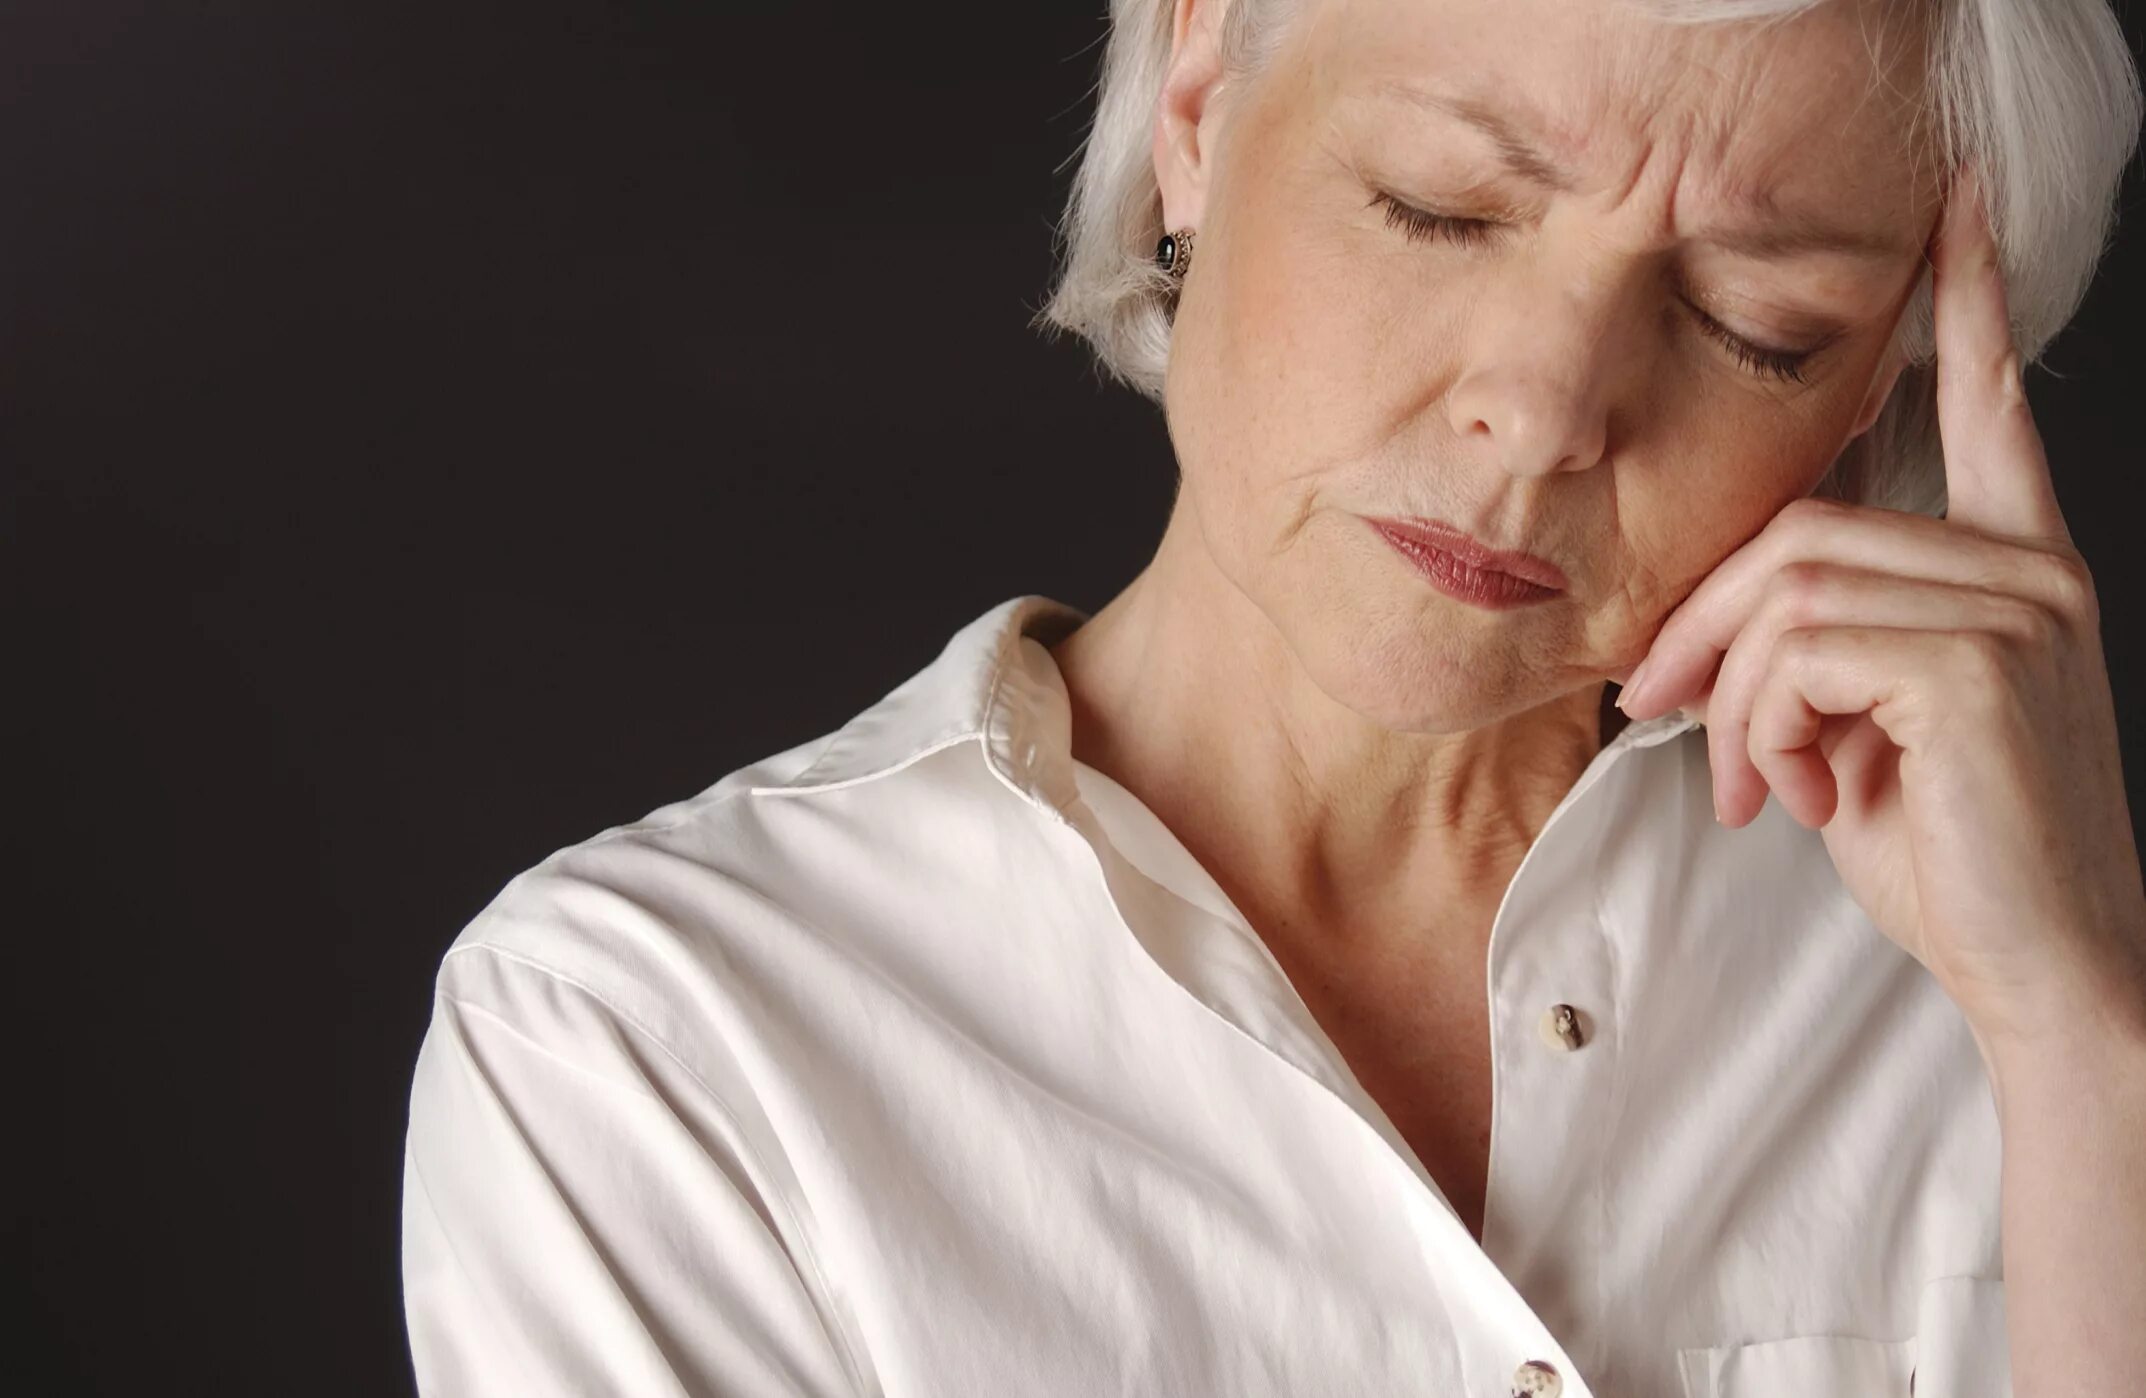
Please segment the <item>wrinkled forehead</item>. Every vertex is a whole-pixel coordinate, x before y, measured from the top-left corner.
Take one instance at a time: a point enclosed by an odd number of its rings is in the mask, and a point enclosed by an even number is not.
[[[1626,0],[1299,0],[1320,7],[1301,31],[1305,99],[1375,116],[1393,86],[1427,87],[1501,110],[1592,187],[1618,188],[1642,160],[1668,146],[1686,182],[1723,199],[1802,193],[1819,198],[1883,197],[1890,204],[1934,189],[1922,105],[1924,54],[1920,6],[1900,0],[1835,0],[1783,18],[1696,25],[1667,23]]]

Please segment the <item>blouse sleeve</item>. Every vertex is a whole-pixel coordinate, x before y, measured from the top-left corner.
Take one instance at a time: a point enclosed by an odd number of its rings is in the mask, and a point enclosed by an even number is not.
[[[429,1398],[556,1394],[855,1396],[862,1390],[830,1315],[809,1249],[724,1103],[659,1042],[585,988],[539,965],[477,945],[449,954],[414,1071],[403,1171],[402,1268],[406,1321],[419,1392]]]

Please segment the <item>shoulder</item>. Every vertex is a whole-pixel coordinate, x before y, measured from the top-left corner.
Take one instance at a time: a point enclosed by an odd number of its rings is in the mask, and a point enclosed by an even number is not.
[[[630,1029],[703,1074],[717,1075],[739,1047],[822,1036],[839,1000],[878,983],[866,968],[899,964],[911,974],[905,993],[924,999],[951,990],[959,978],[922,945],[939,928],[961,920],[964,900],[988,898],[991,842],[1009,837],[1014,797],[991,776],[975,743],[956,743],[868,778],[829,786],[798,782],[836,736],[830,733],[738,768],[699,793],[556,850],[510,878],[463,928],[442,957],[435,982],[436,999],[482,1010],[565,1057],[605,1053],[616,1034]]]
[[[439,998],[477,1006],[558,1044],[609,1031],[570,1011],[576,1002],[672,1047],[702,1038],[710,989],[752,972],[737,964],[739,940],[774,936],[812,867],[832,854],[825,835],[768,809],[782,798],[755,793],[786,780],[815,760],[833,735],[823,735],[739,766],[702,790],[556,849],[510,877],[460,930],[438,965],[435,988]]]
[[[437,984],[442,993],[502,993],[515,983],[537,977],[574,985],[615,1008],[651,1020],[663,1020],[648,992],[665,966],[675,969],[680,952],[710,951],[706,935],[719,922],[709,912],[752,879],[753,854],[767,839],[754,789],[809,765],[830,736],[820,736],[737,767],[694,795],[659,806],[635,820],[594,832],[541,858],[509,878],[462,928],[440,962]]]
[[[404,1162],[402,1272],[413,1360],[425,1392],[592,1392],[616,1386],[670,1391],[732,1381],[756,1391],[856,1392],[863,1369],[820,1262],[820,1243],[781,1122],[772,1114],[752,1017],[768,986],[795,972],[798,956],[756,957],[750,948],[803,942],[807,929],[787,915],[760,851],[783,841],[759,828],[755,786],[810,760],[818,739],[733,771],[702,793],[558,850],[513,877],[467,925],[440,962],[428,1026],[412,1072]],[[710,1323],[709,1296],[724,1298],[718,1323]]]

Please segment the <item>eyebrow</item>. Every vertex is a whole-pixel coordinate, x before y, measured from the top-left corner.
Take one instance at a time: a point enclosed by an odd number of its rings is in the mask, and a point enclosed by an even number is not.
[[[1807,252],[1836,252],[1868,258],[1894,259],[1919,255],[1920,249],[1887,232],[1835,225],[1801,211],[1779,209],[1769,191],[1759,190],[1746,202],[1759,223],[1712,232],[1703,240],[1731,252],[1768,261]],[[1506,167],[1524,180],[1561,192],[1576,190],[1578,178],[1552,159],[1505,115],[1473,97],[1442,92],[1390,78],[1375,84],[1371,92],[1465,123],[1490,137]]]

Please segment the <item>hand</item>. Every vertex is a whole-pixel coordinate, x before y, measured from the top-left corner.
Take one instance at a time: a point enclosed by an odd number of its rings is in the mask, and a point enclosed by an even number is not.
[[[2059,512],[2046,457],[2026,396],[1993,237],[1973,177],[1963,176],[1940,221],[1934,262],[1939,418],[1950,506],[1945,519],[1811,498],[1795,501],[1709,575],[1664,622],[1620,703],[1636,719],[1680,708],[1705,722],[1717,818],[1736,828],[1756,817],[1770,790],[1793,819],[1819,831],[1846,887],[1879,929],[1927,966],[1985,1040],[2036,1033],[2070,1014],[2134,1005],[2146,1016],[2146,897],[2122,779],[2114,707],[2100,642],[2099,608],[2089,573]]]

